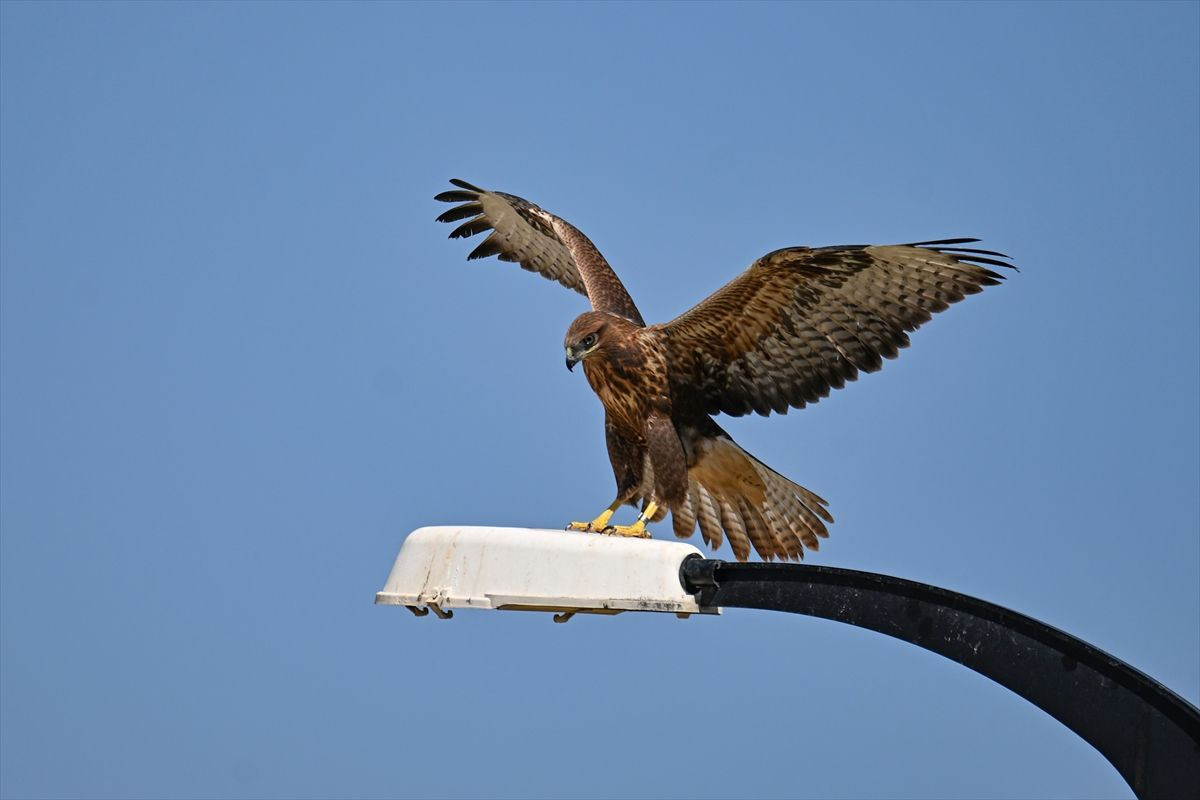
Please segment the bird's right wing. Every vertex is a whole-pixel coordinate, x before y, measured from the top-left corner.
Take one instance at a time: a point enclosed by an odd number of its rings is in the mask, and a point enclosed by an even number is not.
[[[468,255],[469,260],[496,255],[500,260],[519,263],[524,269],[538,273],[588,297],[594,309],[618,314],[640,325],[645,324],[630,295],[604,258],[590,240],[568,222],[517,196],[485,190],[459,179],[452,179],[451,183],[460,188],[439,193],[434,199],[442,202],[461,203],[437,217],[437,221],[449,223],[467,219],[450,233],[450,238],[465,238],[490,230],[491,234]]]
[[[663,334],[670,361],[673,396],[696,403],[708,414],[786,413],[789,407],[801,408],[854,380],[860,372],[874,372],[910,343],[908,334],[949,305],[1000,281],[1002,276],[983,265],[1010,267],[1002,253],[968,247],[975,239],[954,239],[902,245],[782,248],[757,260],[746,272],[686,313],[667,324],[652,326]]]

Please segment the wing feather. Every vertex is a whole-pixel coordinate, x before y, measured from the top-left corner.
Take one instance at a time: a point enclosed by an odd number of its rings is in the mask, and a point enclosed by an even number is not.
[[[450,182],[460,188],[439,193],[434,199],[443,202],[462,203],[438,215],[437,221],[448,223],[468,220],[451,231],[450,238],[464,238],[492,231],[468,256],[468,260],[497,256],[500,260],[519,263],[524,269],[540,274],[588,297],[594,309],[619,314],[642,326],[644,322],[630,295],[606,261],[589,239],[566,221],[515,195],[485,190],[457,178]]]
[[[987,266],[1010,266],[999,252],[960,246],[978,241],[974,239],[949,239],[904,245],[788,248],[765,255],[740,276],[673,321],[658,326],[669,354],[673,397],[694,399],[709,414],[781,413],[813,403],[858,377],[860,372],[874,372],[910,344],[908,334],[953,303],[1004,279]]]
[[[437,217],[435,221],[447,223],[452,222],[469,217],[474,217],[483,214],[482,204],[473,202],[469,202],[462,205],[456,206],[444,212]],[[449,192],[437,196],[442,199]]]
[[[492,229],[491,223],[481,216],[478,216],[459,226],[450,234],[450,238],[466,238]],[[449,222],[448,218],[440,221]]]

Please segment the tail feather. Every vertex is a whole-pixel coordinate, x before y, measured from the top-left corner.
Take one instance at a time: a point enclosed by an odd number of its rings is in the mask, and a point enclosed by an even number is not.
[[[728,437],[718,436],[703,439],[695,449],[697,459],[688,472],[689,490],[685,503],[672,508],[674,532],[678,538],[691,537],[698,523],[705,542],[716,550],[727,536],[737,561],[747,561],[752,547],[763,560],[802,560],[805,548],[816,551],[821,538],[828,538],[826,523],[834,522],[824,499],[776,472],[743,450]]]
[[[748,559],[750,551],[750,540],[744,523],[740,514],[729,501],[722,499],[719,502],[721,523],[726,533],[737,560],[744,561]]]
[[[743,496],[739,500],[738,507],[748,535],[757,552],[761,554],[768,552],[782,560],[786,560],[788,556],[788,537],[786,533],[779,535],[772,530],[759,508],[749,503]]]
[[[687,501],[672,510],[672,522],[674,532],[677,538],[689,538],[693,533],[697,525],[698,503],[698,485],[690,482]]]
[[[696,499],[695,509],[703,539],[713,550],[719,549],[723,542],[723,530],[716,505],[712,497],[703,486],[693,483],[694,492],[690,492],[689,496],[695,495]]]

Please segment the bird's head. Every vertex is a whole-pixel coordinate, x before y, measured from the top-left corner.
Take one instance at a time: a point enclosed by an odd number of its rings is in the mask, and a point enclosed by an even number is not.
[[[564,343],[567,369],[572,370],[575,365],[599,350],[603,346],[604,335],[609,325],[608,316],[597,312],[587,312],[579,317],[573,322],[566,335]]]

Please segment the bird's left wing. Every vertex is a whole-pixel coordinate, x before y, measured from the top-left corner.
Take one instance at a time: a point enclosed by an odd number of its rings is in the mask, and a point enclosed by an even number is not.
[[[437,201],[461,203],[438,216],[437,221],[449,223],[467,219],[450,233],[450,238],[464,238],[488,231],[493,232],[468,255],[469,260],[496,255],[500,260],[519,263],[524,269],[538,273],[588,297],[594,309],[619,314],[641,326],[645,324],[630,295],[602,255],[589,239],[568,222],[524,199],[510,194],[485,190],[459,179],[451,179],[458,189],[443,192],[435,196]]]
[[[961,246],[976,239],[951,239],[903,245],[790,248],[776,251],[757,260],[747,271],[674,321],[652,327],[662,334],[668,353],[674,402],[691,400],[710,414],[782,413],[815,402],[864,372],[873,372],[909,344],[908,333],[930,319],[931,315],[1003,278],[983,265],[1009,267],[1001,253]]]

